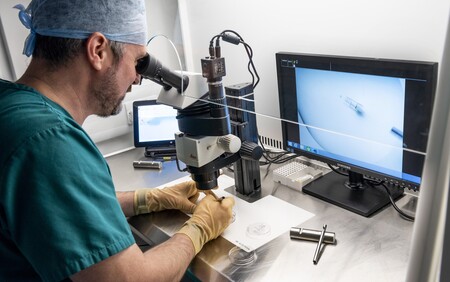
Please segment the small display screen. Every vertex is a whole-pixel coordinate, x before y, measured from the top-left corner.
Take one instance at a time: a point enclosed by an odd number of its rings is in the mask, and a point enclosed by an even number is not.
[[[135,146],[138,147],[165,146],[165,145],[170,146],[174,144],[174,135],[178,130],[178,125],[176,117],[178,111],[168,105],[157,104],[155,100],[150,100],[148,101],[138,101],[133,103],[134,136]]]

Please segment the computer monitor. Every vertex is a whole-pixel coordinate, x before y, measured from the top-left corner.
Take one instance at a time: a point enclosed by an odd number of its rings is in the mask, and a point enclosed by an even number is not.
[[[291,53],[276,53],[276,60],[280,109],[280,116],[282,120],[283,145],[286,150],[339,167],[348,172],[348,179],[335,173],[329,173],[303,188],[303,192],[314,196],[365,216],[369,216],[389,203],[389,198],[384,188],[368,185],[367,179],[379,182],[383,180],[396,198],[403,193],[403,188],[419,189],[424,161],[437,79],[438,64],[433,62],[424,62]]]
[[[145,156],[152,157],[175,156],[176,154],[174,135],[178,131],[177,114],[177,110],[167,105],[157,104],[156,100],[133,101],[133,119],[134,141],[135,147],[145,147]]]

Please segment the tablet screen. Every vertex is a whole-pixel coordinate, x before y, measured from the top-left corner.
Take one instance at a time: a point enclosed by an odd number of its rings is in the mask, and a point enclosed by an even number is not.
[[[133,104],[133,117],[134,139],[135,147],[169,147],[174,146],[174,134],[179,131],[177,120],[176,121],[177,110],[169,106],[156,103],[156,100],[148,100],[144,101],[135,101]]]

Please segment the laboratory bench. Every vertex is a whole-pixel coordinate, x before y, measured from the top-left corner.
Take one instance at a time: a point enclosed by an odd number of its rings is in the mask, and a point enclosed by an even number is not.
[[[327,231],[335,232],[337,244],[325,244],[321,250],[318,264],[313,264],[313,256],[317,246],[316,242],[290,239],[289,230],[247,255],[244,251],[241,261],[230,261],[230,252],[236,249],[234,244],[221,237],[207,243],[191,263],[188,269],[189,274],[201,281],[375,281],[405,281],[413,228],[413,222],[403,219],[392,206],[388,206],[370,217],[364,217],[272,181],[272,171],[277,166],[262,166],[261,171],[261,198],[271,195],[316,215],[298,226],[309,229],[322,230],[322,225],[327,224]],[[132,162],[143,158],[144,152],[142,148],[137,148],[106,158],[111,170],[116,191],[128,191],[145,187],[156,187],[187,175],[187,173],[177,171],[176,161],[165,161],[161,170],[153,169],[138,169],[133,167]],[[139,240],[153,246],[166,240],[176,232],[189,217],[180,211],[170,210],[132,217],[128,219],[132,231]],[[405,195],[396,202],[400,208],[414,211],[418,196],[405,190]],[[232,186],[226,192],[237,194]],[[234,195],[242,199],[252,201],[240,195]],[[230,177],[233,173],[225,171]]]

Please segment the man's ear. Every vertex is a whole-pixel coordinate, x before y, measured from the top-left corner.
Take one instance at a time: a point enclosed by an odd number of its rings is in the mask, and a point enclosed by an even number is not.
[[[87,58],[89,62],[93,68],[99,71],[105,68],[105,62],[106,64],[108,59],[109,53],[109,43],[107,38],[103,34],[98,32],[93,32],[87,40],[86,45]]]

